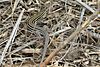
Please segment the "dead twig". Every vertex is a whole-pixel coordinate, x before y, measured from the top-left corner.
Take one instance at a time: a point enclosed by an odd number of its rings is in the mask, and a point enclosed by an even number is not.
[[[0,65],[1,65],[7,51],[9,47],[13,42],[15,38],[17,31],[19,27],[20,22],[24,12],[24,9],[23,9],[15,25],[11,34],[10,38],[7,43],[2,53],[2,55],[0,59],[2,59],[0,61]]]
[[[91,21],[92,20],[98,15],[98,11],[95,12],[89,17],[90,18],[86,20],[82,25],[77,28],[76,29],[63,43],[62,45],[58,45],[60,46],[54,50],[47,58],[43,63],[41,63],[40,67],[42,67],[46,66],[55,55],[63,48],[73,39],[77,36],[75,35],[77,35],[89,25]]]
[[[21,50],[30,45],[34,44],[36,41],[37,40],[33,41],[32,41],[21,46],[17,48],[8,54],[9,56],[9,54],[13,54]]]
[[[93,13],[96,11],[94,10],[90,7],[90,6],[79,0],[76,0],[76,1],[86,8]]]

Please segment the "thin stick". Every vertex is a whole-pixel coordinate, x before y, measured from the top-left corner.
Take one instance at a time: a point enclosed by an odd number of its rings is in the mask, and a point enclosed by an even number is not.
[[[97,11],[93,13],[89,18],[89,19],[86,20],[82,25],[77,28],[76,29],[64,42],[61,46],[60,44],[59,47],[54,50],[47,58],[43,63],[41,63],[40,67],[45,67],[56,54],[63,48],[73,39],[84,29],[89,25],[91,20],[92,20],[97,16],[98,12]]]
[[[98,13],[99,11],[98,17],[100,17],[100,0],[98,0]]]
[[[83,19],[84,14],[86,9],[83,7],[80,18],[78,23],[81,24]]]
[[[17,31],[18,30],[21,19],[24,12],[24,9],[23,9],[15,25],[11,34],[10,38],[7,43],[2,53],[2,55],[0,59],[0,65],[1,65],[7,51],[9,47],[13,42],[15,38]]]
[[[12,16],[14,12],[20,0],[15,0],[13,9],[12,10]]]
[[[76,1],[86,8],[93,13],[96,11],[94,10],[90,7],[90,6],[79,0],[76,0]]]
[[[100,0],[98,0],[98,10],[100,13]]]

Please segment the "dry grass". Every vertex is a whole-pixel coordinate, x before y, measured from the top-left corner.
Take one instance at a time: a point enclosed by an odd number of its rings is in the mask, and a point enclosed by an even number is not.
[[[8,67],[12,66],[15,67],[35,67],[39,65],[41,61],[43,50],[45,39],[40,31],[35,29],[31,30],[27,28],[27,25],[26,20],[32,17],[34,18],[36,16],[41,12],[44,7],[48,7],[48,9],[42,17],[41,19],[37,19],[39,20],[31,25],[34,27],[42,27],[49,35],[49,39],[50,41],[47,47],[48,47],[45,59],[44,58],[44,63],[45,61],[52,52],[55,52],[56,54],[53,55],[49,62],[48,67],[100,67],[100,19],[99,15],[100,11],[100,1],[98,0],[81,0],[83,1],[77,0],[31,0],[5,0],[7,1],[4,0],[0,1],[0,26],[0,62],[1,66]],[[23,10],[24,9],[25,9],[22,16],[20,16],[20,14]],[[61,47],[58,51],[59,46]],[[57,53],[56,53],[56,49],[58,50]],[[74,36],[71,38],[72,34]],[[97,12],[96,14],[95,16],[95,12]],[[15,24],[19,23],[18,24],[18,25]],[[19,18],[19,22],[18,20]]]

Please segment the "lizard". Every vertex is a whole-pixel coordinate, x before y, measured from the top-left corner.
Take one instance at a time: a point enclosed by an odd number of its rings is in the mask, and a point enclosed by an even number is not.
[[[27,26],[30,30],[31,30],[35,29],[40,31],[43,35],[45,39],[44,47],[43,51],[43,55],[40,63],[42,63],[44,59],[47,49],[47,48],[49,41],[49,37],[48,32],[41,27],[40,27],[35,26],[34,28],[34,23],[35,23],[40,20],[47,11],[49,9],[46,7],[42,9],[37,15],[33,16],[32,16],[26,20]]]

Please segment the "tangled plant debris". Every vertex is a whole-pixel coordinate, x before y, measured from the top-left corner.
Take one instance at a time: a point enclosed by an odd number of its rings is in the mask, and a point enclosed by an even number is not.
[[[39,66],[42,67],[46,66],[53,67],[100,67],[100,0],[1,0],[0,3],[0,51],[0,66],[7,67],[11,66],[16,67],[28,67],[30,66],[35,67]]]

